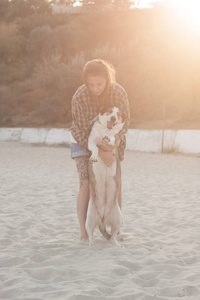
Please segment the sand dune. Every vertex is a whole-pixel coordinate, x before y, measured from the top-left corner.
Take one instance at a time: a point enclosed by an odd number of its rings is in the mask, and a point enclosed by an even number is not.
[[[122,247],[116,247],[104,239],[96,229],[95,234],[95,245],[91,247],[79,241],[79,229],[76,214],[76,198],[78,186],[78,180],[74,163],[71,159],[69,149],[60,147],[38,147],[25,144],[2,142],[0,146],[0,281],[0,299],[22,300],[34,300],[99,299],[131,299],[135,300],[168,299],[200,299],[200,157],[196,156],[126,152],[124,161],[122,165],[123,185],[123,224],[121,236],[125,236],[125,241],[120,243]]]

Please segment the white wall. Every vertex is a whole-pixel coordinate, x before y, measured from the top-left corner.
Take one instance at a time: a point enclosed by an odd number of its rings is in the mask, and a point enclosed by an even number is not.
[[[200,130],[165,130],[164,135],[164,152],[170,152],[193,153],[200,153]],[[161,152],[162,146],[162,130],[138,130],[140,129],[132,130],[134,129],[128,131],[127,136],[127,147],[125,147],[129,150],[134,150],[148,152]]]
[[[68,129],[51,129],[23,128],[0,128],[0,141],[17,141],[27,143],[44,143],[48,145],[65,144],[70,145],[71,136]],[[164,151],[167,152],[196,153],[200,153],[200,130],[166,130],[164,136]],[[162,130],[148,130],[130,129],[127,134],[127,145],[126,149],[129,150],[160,153],[162,145]]]

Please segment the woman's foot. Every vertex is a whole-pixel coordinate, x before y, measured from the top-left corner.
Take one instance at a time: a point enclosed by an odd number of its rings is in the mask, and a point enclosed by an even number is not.
[[[88,241],[88,235],[86,231],[82,233],[80,237],[80,240],[84,242],[84,241]]]

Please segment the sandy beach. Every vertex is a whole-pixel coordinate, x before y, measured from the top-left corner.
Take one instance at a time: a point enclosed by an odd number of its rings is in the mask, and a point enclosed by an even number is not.
[[[122,168],[123,190],[123,225],[121,235],[126,239],[119,244],[123,247],[116,247],[102,237],[98,230],[95,231],[95,245],[91,247],[79,241],[79,228],[76,213],[76,199],[78,188],[78,179],[74,162],[70,157],[70,148],[61,147],[33,146],[28,144],[9,142],[0,142],[0,299],[25,300],[108,299],[158,300],[173,299],[200,300],[200,155],[157,154],[126,151]]]

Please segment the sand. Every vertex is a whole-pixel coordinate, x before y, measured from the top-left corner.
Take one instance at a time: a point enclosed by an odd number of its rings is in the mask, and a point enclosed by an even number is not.
[[[78,179],[74,162],[70,157],[70,149],[62,147],[32,146],[27,144],[8,142],[1,142],[0,147],[0,283],[0,299],[52,300],[81,299],[132,299],[136,300],[187,299],[200,299],[200,156],[141,153],[126,151],[125,159],[122,165],[123,187],[123,225],[121,234],[126,240],[120,243],[122,247],[116,247],[102,237],[98,230],[95,231],[95,245],[91,247],[79,241],[79,228],[76,213],[76,197],[78,189]]]

